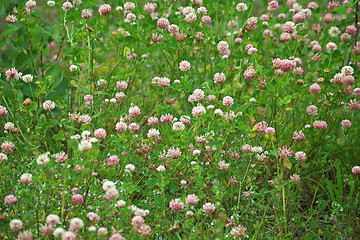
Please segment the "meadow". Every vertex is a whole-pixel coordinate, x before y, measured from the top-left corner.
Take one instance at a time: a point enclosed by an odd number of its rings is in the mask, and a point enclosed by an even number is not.
[[[0,239],[30,240],[35,239],[106,239],[113,240],[138,239],[359,239],[360,230],[359,187],[360,163],[360,86],[357,79],[360,73],[359,16],[358,0],[332,1],[316,1],[294,0],[280,1],[254,0],[250,1],[156,0],[126,2],[121,0],[18,1],[4,0],[0,7]]]

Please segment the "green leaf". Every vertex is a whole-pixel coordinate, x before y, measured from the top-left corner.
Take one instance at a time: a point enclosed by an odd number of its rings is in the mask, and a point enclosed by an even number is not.
[[[339,7],[337,7],[332,10],[334,12],[340,13],[343,14],[347,14],[347,9],[343,6]]]
[[[327,57],[324,61],[325,68],[326,67],[328,67],[330,62],[329,58]]]
[[[65,92],[68,87],[68,80],[67,78],[63,78],[63,79],[60,85],[56,88],[54,92],[49,93],[46,98],[46,99],[50,100],[54,100],[58,97],[65,93]]]
[[[58,134],[52,135],[54,136],[52,137],[55,141],[56,140],[64,141],[65,139],[63,132],[59,131]]]
[[[22,68],[26,65],[27,61],[27,56],[24,52],[20,52],[17,56],[15,62],[15,66],[16,64],[17,68]]]
[[[61,72],[60,74],[51,86],[50,89],[56,89],[61,84],[63,80],[63,76],[64,72]]]
[[[15,99],[15,95],[12,89],[11,90],[7,84],[6,87],[3,88],[2,91],[3,96],[7,98],[7,100],[10,100]]]
[[[21,25],[19,24],[9,24],[6,26],[9,26],[0,36],[1,37],[5,36],[11,33],[12,32],[13,32],[19,29]]]
[[[37,86],[35,84],[31,83],[26,83],[24,87],[21,89],[21,93],[25,96],[30,97],[36,97],[35,93],[37,89]]]
[[[317,228],[318,224],[317,225],[316,221],[312,220],[310,222],[310,227],[313,228]]]
[[[292,97],[293,96],[289,95],[287,96],[282,99],[278,99],[278,104],[281,106],[285,104],[287,104],[291,101]]]
[[[284,164],[286,168],[291,169],[292,165],[291,160],[290,162],[288,158],[287,157],[284,161]]]

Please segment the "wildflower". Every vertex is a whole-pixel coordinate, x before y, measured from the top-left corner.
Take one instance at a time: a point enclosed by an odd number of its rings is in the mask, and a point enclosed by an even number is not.
[[[66,231],[62,228],[56,228],[53,232],[53,234],[55,237],[62,236],[64,235]],[[74,240],[76,237],[73,233]]]
[[[119,158],[115,155],[111,156],[107,159],[107,166],[111,167],[112,166],[116,166],[119,162]]]
[[[201,7],[197,9],[197,13],[199,14],[203,14],[206,15],[207,13],[207,9],[205,7]]]
[[[71,65],[69,68],[70,72],[77,71],[78,69],[79,68],[75,65]]]
[[[335,43],[331,42],[330,42],[326,45],[326,49],[329,50],[335,50],[333,51],[337,50],[337,45]]]
[[[201,20],[203,24],[210,24],[212,20],[211,17],[206,15],[207,16],[203,16]]]
[[[206,113],[206,111],[204,107],[202,106],[197,106],[199,107],[194,107],[192,110],[192,115],[195,117],[200,117],[201,115]]]
[[[120,100],[126,97],[126,95],[122,92],[117,92],[115,95],[116,99]]]
[[[291,181],[290,179],[290,181],[292,182],[296,181],[294,182],[299,183],[301,179],[299,175],[298,174],[294,174],[290,176]]]
[[[47,1],[47,5],[51,7],[53,7],[55,5],[55,1]]]
[[[160,18],[157,22],[157,26],[162,29],[168,29],[169,25],[169,20],[165,18]]]
[[[137,123],[133,123],[129,124],[129,128],[128,126],[129,130],[135,131],[138,131],[140,127]]]
[[[236,9],[237,11],[242,12],[246,11],[247,9],[247,5],[244,3],[239,3],[238,5],[237,3]]]
[[[211,213],[215,211],[215,205],[210,203],[205,203],[203,206],[203,211],[206,213]]]
[[[192,211],[188,211],[184,214],[187,216],[193,216],[194,214],[194,212]]]
[[[99,234],[97,235],[106,234],[107,233],[107,229],[103,227],[100,227],[97,232]]]
[[[329,34],[331,37],[335,37],[339,35],[340,34],[340,30],[336,27],[331,27],[329,30]]]
[[[275,129],[271,127],[267,127],[265,130],[265,134],[275,134]]]
[[[120,200],[118,201],[117,202],[115,205],[116,208],[120,208],[118,207],[123,208],[124,207],[126,203],[124,202],[126,201]]]
[[[256,73],[254,69],[252,68],[248,68],[250,69],[246,69],[244,72],[244,77],[249,80],[254,78],[255,73]]]
[[[24,232],[20,232],[18,235],[18,239],[21,240],[32,240],[32,233],[29,231],[22,231]]]
[[[21,220],[17,219],[14,219],[10,221],[10,228],[13,230],[21,230],[23,228],[23,224]]]
[[[172,115],[170,114],[165,114],[167,115],[162,115],[160,119],[160,121],[164,123],[169,122],[173,121],[172,120]]]
[[[56,158],[56,162],[57,162],[61,164],[65,163],[65,162],[68,158],[67,154],[63,153],[65,152],[62,152],[55,154],[52,156]]]
[[[107,190],[105,196],[103,197],[109,200],[116,199],[118,196],[118,191],[114,188]]]
[[[286,33],[282,33],[280,36],[281,41],[285,42],[290,40],[291,39],[291,35],[289,33],[285,32]]]
[[[299,133],[295,132],[293,134],[293,138],[294,140],[299,142],[303,141],[306,137],[304,133],[303,134],[302,130],[300,130]]]
[[[135,9],[135,4],[132,2],[126,2],[124,5],[124,10],[127,11],[131,11]]]
[[[76,194],[72,196],[72,201],[74,204],[78,203],[82,203],[83,201],[83,196],[79,194]]]
[[[167,151],[167,155],[166,156],[172,159],[177,159],[181,156],[181,152],[179,148],[176,148],[176,149],[173,147],[171,148]]]
[[[62,5],[62,9],[65,11],[66,11],[72,8],[73,6],[71,2],[66,2]]]
[[[41,230],[43,235],[46,236],[51,234],[52,232],[53,234],[54,228],[54,227],[50,225],[44,224],[46,225],[42,226],[40,230]]]
[[[50,100],[48,100],[43,103],[43,107],[45,110],[49,110],[49,111],[55,108],[55,103]]]
[[[331,1],[333,2],[329,2],[328,7],[329,10],[333,10],[335,8],[340,6],[339,2],[335,1]]]
[[[86,151],[91,149],[92,148],[92,144],[90,140],[82,140],[81,143],[78,144],[78,147],[80,151]]]
[[[42,154],[37,157],[37,160],[36,160],[39,165],[46,165],[50,160],[50,158],[48,156],[49,153],[44,153],[46,154]]]
[[[11,130],[15,128],[14,124],[12,122],[8,122],[4,125],[4,129],[7,130]]]
[[[5,200],[5,203],[8,204],[12,204],[16,202],[17,202],[17,198],[13,195],[7,195],[4,200]]]
[[[90,10],[88,9],[83,9],[81,15],[81,17],[85,19],[90,19],[88,18],[92,17],[92,14]]]
[[[181,180],[180,183],[180,185],[186,185],[187,183],[187,181],[185,180]]]
[[[225,161],[220,161],[218,164],[219,170],[223,170],[226,171],[229,167],[230,164],[229,163],[225,163]]]
[[[180,122],[181,122],[186,125],[189,125],[191,122],[190,118],[191,117],[184,115],[180,117]]]
[[[159,130],[152,128],[151,130],[150,128],[147,134],[147,137],[150,138],[157,138],[160,134]]]
[[[106,131],[102,128],[98,128],[100,129],[96,129],[94,132],[94,136],[97,138],[105,139],[106,135]]]
[[[197,18],[196,14],[194,13],[190,13],[185,16],[185,20],[188,22],[195,22]]]
[[[129,115],[132,116],[136,116],[140,114],[140,108],[137,106],[133,106],[135,107],[130,107],[129,110]]]
[[[270,10],[275,11],[278,7],[278,2],[276,1],[272,1],[268,3],[270,4],[269,5],[268,10]]]
[[[167,169],[162,165],[159,165],[156,170],[159,172],[163,172]]]
[[[76,217],[70,220],[70,229],[75,230],[81,229],[84,225],[83,219],[82,221],[80,218],[76,218]]]
[[[263,133],[265,133],[265,131],[268,127],[268,124],[264,121],[260,122],[257,124],[257,131]]]
[[[59,216],[53,214],[49,214],[46,219],[46,223],[48,224],[55,225],[58,223],[59,223],[60,219]]]
[[[343,128],[350,128],[351,127],[351,123],[350,120],[342,120],[341,124]]]
[[[282,27],[282,31],[290,33],[293,33],[295,30],[295,23],[290,21],[286,22]]]
[[[5,116],[8,111],[7,110],[5,107],[0,105],[0,117]]]
[[[20,71],[20,73],[14,68],[10,69],[8,69],[5,74],[7,75],[5,76],[9,79],[11,79],[20,80],[18,79],[22,77],[22,73]]]
[[[133,164],[129,164],[125,166],[125,171],[129,173],[135,170],[135,166]]]
[[[319,84],[315,83],[311,85],[309,91],[310,89],[310,93],[312,94],[316,94],[320,92],[321,88],[320,88]]]
[[[115,127],[116,131],[121,131],[119,132],[123,131],[126,131],[127,127],[127,124],[124,122],[121,121],[117,123]]]
[[[176,211],[184,209],[184,203],[180,201],[180,198],[176,199],[171,200],[170,204],[169,202],[169,207],[174,211]]]
[[[185,129],[185,125],[180,121],[181,122],[175,122],[172,127],[173,130],[176,131],[181,131]]]
[[[179,67],[180,70],[182,71],[186,71],[190,70],[190,64],[189,62],[184,60],[185,61],[180,62]]]
[[[358,166],[354,166],[352,169],[352,173],[356,175],[356,174],[360,174],[360,167]]]
[[[155,3],[146,3],[144,6],[144,11],[148,13],[150,13],[155,12],[156,8],[157,7]]]
[[[31,74],[27,74],[23,76],[22,77],[23,81],[26,83],[33,82],[33,76]]]
[[[132,225],[136,228],[140,228],[144,223],[144,219],[140,216],[136,216],[132,218]]]
[[[110,15],[111,11],[111,6],[108,4],[104,4],[100,6],[98,12],[99,10],[100,15],[104,16],[109,15]]]
[[[242,41],[242,39],[240,38],[236,38],[235,40],[235,44],[236,43],[240,44]]]
[[[228,106],[229,106],[233,105],[234,101],[233,103],[233,98],[229,96],[225,96],[223,99],[223,105]]]
[[[360,104],[358,100],[354,99],[353,99],[346,105],[348,105],[347,107],[351,110],[355,111],[359,109],[360,108]]]
[[[293,152],[291,151],[290,147],[284,146],[281,148],[279,148],[279,154],[281,158],[291,157],[289,156],[291,156]]]
[[[8,161],[6,160],[8,159],[6,155],[7,154],[1,153],[0,153],[0,162]]]
[[[149,117],[147,121],[148,123],[148,125],[153,126],[158,124],[158,118],[153,116],[151,117]]]
[[[309,105],[306,110],[306,111],[309,115],[316,116],[318,113],[318,108],[314,105]]]
[[[126,88],[127,90],[128,84],[124,81],[119,81],[115,84],[117,84],[117,88],[125,90]]]
[[[201,150],[196,149],[195,150],[194,149],[192,153],[194,154],[192,155],[200,155],[201,154]]]
[[[240,225],[234,228],[230,231],[230,235],[238,238],[242,238],[246,236],[245,233],[245,231],[248,229]]]
[[[113,233],[109,239],[110,240],[125,240],[125,239],[121,234],[117,233],[114,234]]]
[[[301,151],[297,152],[295,154],[295,159],[301,161],[305,161],[306,159],[306,153],[305,153]]]
[[[193,92],[192,97],[191,95],[191,99],[193,99],[195,101],[202,100],[205,96],[204,91],[200,89],[195,89]]]
[[[21,182],[25,184],[29,184],[33,182],[32,178],[32,174],[27,173],[23,173],[25,174],[22,174],[20,178]]]
[[[9,24],[16,23],[17,21],[17,17],[14,15],[10,15],[6,17],[6,22]]]
[[[320,129],[322,130],[327,129],[327,123],[324,121],[317,121],[319,120],[313,122],[313,127],[316,129]]]

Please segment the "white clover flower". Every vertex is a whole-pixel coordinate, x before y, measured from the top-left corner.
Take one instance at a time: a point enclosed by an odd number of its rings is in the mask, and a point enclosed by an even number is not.
[[[163,172],[167,169],[162,165],[159,165],[161,166],[158,166],[157,171],[159,172]]]
[[[55,1],[47,1],[47,5],[51,7],[53,7],[55,5]]]

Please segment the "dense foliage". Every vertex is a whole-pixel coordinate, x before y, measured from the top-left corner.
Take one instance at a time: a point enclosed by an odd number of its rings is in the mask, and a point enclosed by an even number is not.
[[[359,234],[359,139],[360,88],[358,84],[360,47],[357,43],[358,31],[358,3],[354,0],[315,3],[301,0],[232,2],[228,0],[212,1],[194,0],[178,1],[164,0],[144,2],[82,0],[56,1],[6,1],[2,1],[0,35],[0,146],[0,239],[160,239],[357,239]]]

